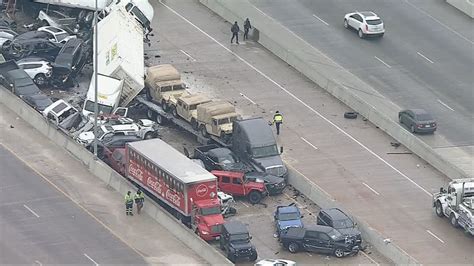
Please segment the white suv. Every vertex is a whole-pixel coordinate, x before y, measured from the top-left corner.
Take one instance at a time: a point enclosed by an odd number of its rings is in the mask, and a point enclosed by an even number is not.
[[[363,38],[367,36],[377,36],[381,37],[384,35],[385,31],[383,22],[379,16],[372,12],[368,11],[359,12],[349,13],[345,15],[344,20],[344,28],[352,28],[358,31],[359,38]]]
[[[37,31],[44,32],[48,33],[48,38],[51,42],[61,44],[65,44],[69,39],[76,38],[76,36],[74,35],[70,35],[64,30],[60,28],[52,26],[45,26],[37,29]]]
[[[39,87],[45,85],[52,74],[52,67],[50,63],[44,59],[36,57],[29,57],[17,61],[18,66],[24,70],[33,80]]]

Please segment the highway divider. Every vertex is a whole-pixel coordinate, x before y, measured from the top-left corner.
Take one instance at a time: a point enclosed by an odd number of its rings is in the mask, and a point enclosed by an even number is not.
[[[439,152],[419,138],[408,131],[398,123],[398,112],[402,109],[351,73],[340,66],[338,64],[272,18],[246,0],[235,1],[231,0],[200,0],[200,2],[229,22],[237,21],[241,23],[249,17],[253,26],[258,33],[258,42],[284,61],[306,76],[311,80],[394,138],[434,167],[452,179],[467,177],[474,177],[474,170],[472,166],[472,155],[461,148],[453,147],[443,149]]]
[[[467,15],[472,18],[474,18],[474,0],[446,0],[446,2]]]
[[[0,86],[0,102],[6,106],[41,133],[47,137],[56,144],[64,148],[87,167],[90,172],[121,194],[125,195],[127,191],[131,191],[136,190],[135,186],[103,162],[99,160],[95,160],[93,154],[88,151],[82,146],[58,129],[40,114],[16,96],[9,92],[4,88]],[[168,230],[172,234],[200,256],[212,265],[233,265],[226,257],[195,234],[160,206],[152,200],[148,198],[143,210],[157,222]]]

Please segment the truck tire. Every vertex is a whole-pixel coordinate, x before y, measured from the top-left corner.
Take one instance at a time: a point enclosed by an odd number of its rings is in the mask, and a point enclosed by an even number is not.
[[[162,109],[166,112],[169,112],[169,106],[164,99],[163,101],[162,99],[161,105]]]
[[[158,124],[163,125],[165,124],[165,118],[159,114],[156,114],[156,120],[155,120]]]
[[[151,139],[155,137],[154,134],[155,136],[154,132],[147,132],[144,137],[145,140]]]
[[[450,218],[450,222],[453,227],[457,228],[459,225],[457,220],[454,214],[455,213],[451,213]]]
[[[200,127],[200,131],[202,136],[206,138],[210,135],[208,134],[206,128],[204,124],[203,123]]]
[[[288,251],[291,253],[297,253],[299,249],[299,245],[297,243],[293,242],[289,243],[288,247]]]
[[[435,204],[435,211],[438,217],[443,217],[444,215],[441,202],[437,201]]]
[[[155,120],[157,114],[153,111],[150,109],[148,109],[147,112],[147,118],[151,120]]]
[[[262,197],[261,193],[258,191],[254,190],[250,192],[248,196],[249,202],[252,204],[257,204],[261,201]]]
[[[258,253],[256,252],[249,258],[251,262],[252,261],[256,261],[258,257]]]
[[[177,109],[175,107],[171,106],[170,108],[171,114],[172,112],[173,117],[178,118],[179,118],[179,116],[177,112]]]

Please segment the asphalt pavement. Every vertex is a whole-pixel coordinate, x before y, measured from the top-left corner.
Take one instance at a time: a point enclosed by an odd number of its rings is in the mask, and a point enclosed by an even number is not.
[[[474,96],[473,92],[474,80],[474,21],[442,1],[431,1],[409,0],[400,1],[356,0],[302,0],[294,1],[290,4],[284,0],[252,0],[261,11],[270,16],[309,43],[333,59],[343,67],[362,79],[402,108],[422,108],[428,110],[437,119],[439,128],[438,133],[443,135],[454,146],[474,146],[473,107]],[[351,32],[343,27],[344,14],[356,11],[375,11],[384,21],[386,32],[384,38],[360,40],[355,31]],[[433,146],[446,144],[431,142]]]
[[[461,231],[451,227],[447,220],[436,217],[431,206],[431,195],[448,182],[447,178],[402,146],[397,148],[389,144],[395,141],[364,119],[347,120],[341,116],[348,108],[330,95],[253,41],[241,41],[239,45],[230,45],[230,25],[195,1],[155,1],[155,11],[160,20],[152,25],[156,32],[152,39],[152,46],[146,50],[148,59],[146,64],[173,63],[183,74],[183,78],[192,91],[206,93],[212,97],[227,100],[235,104],[239,112],[245,117],[262,116],[269,121],[276,109],[284,114],[284,124],[277,142],[285,147],[283,157],[288,166],[297,170],[309,180],[317,185],[352,214],[365,221],[385,238],[391,239],[391,245],[397,245],[422,263],[471,263],[474,258],[472,252],[472,240]]]
[[[137,253],[96,221],[96,220],[64,195],[53,187],[39,175],[21,161],[1,144],[0,147],[0,176],[2,180],[0,198],[0,233],[2,240],[0,244],[0,264],[97,264],[146,264],[142,256]]]

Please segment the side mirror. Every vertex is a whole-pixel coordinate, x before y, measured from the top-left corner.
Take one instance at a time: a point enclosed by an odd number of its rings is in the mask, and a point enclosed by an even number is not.
[[[284,149],[283,150],[283,146],[281,146],[280,149],[280,154],[282,154]]]

